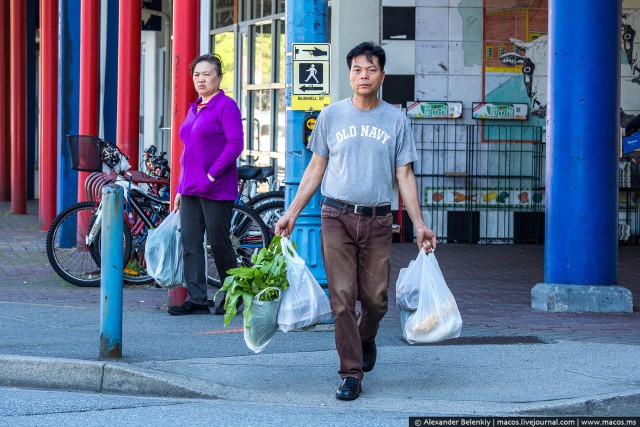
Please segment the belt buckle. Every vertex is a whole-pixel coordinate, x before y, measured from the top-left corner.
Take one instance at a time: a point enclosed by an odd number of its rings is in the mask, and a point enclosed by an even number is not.
[[[364,215],[367,207],[362,205],[354,205],[354,210],[353,208],[354,213],[360,215]]]

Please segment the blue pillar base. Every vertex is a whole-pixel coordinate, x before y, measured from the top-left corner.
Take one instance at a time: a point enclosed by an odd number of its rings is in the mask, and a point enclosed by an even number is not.
[[[540,283],[531,288],[531,308],[548,312],[584,312],[631,313],[633,309],[633,300],[631,292],[626,288],[618,286],[606,285],[560,285]]]

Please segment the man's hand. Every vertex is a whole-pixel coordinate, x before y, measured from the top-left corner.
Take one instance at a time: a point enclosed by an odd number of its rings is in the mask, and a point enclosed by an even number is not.
[[[176,193],[176,195],[174,199],[174,207],[173,211],[175,212],[179,210],[180,207],[181,195],[180,193]]]
[[[424,224],[416,226],[417,236],[417,243],[419,248],[424,250],[428,253],[436,248],[436,234],[430,229],[425,225]]]
[[[292,232],[296,221],[297,217],[292,215],[290,212],[287,212],[279,219],[276,225],[275,230],[275,235],[282,236],[290,238]]]

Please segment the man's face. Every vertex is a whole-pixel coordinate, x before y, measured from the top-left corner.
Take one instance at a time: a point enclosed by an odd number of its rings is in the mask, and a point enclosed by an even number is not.
[[[384,80],[385,74],[380,66],[378,57],[374,55],[372,58],[373,62],[369,62],[366,55],[361,55],[353,58],[349,75],[351,87],[355,94],[366,97],[377,96],[378,91]]]

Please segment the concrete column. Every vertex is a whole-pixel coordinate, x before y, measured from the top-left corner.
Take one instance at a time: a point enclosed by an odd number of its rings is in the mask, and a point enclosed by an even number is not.
[[[26,201],[27,194],[26,181],[26,157],[27,153],[26,128],[26,98],[27,94],[26,75],[26,2],[18,0],[12,0],[10,6],[10,51],[11,55],[10,72],[11,152],[11,213],[16,214],[27,214]]]
[[[599,0],[569,2],[562,0],[549,0],[549,78],[548,85],[549,101],[547,134],[545,282],[532,288],[532,308],[546,311],[561,312],[632,312],[632,299],[630,291],[617,285],[617,215],[618,192],[617,173],[619,130],[620,28],[621,2],[616,0],[604,8]]]
[[[291,110],[292,56],[292,43],[327,43],[328,8],[327,0],[287,0],[285,8],[286,12],[286,72],[287,90],[286,94],[287,110],[285,176],[285,204],[287,208],[295,196],[303,174],[311,158],[312,153],[307,150],[303,142],[302,129],[305,112]],[[320,285],[326,287],[327,281],[321,254],[320,237],[320,208],[321,196],[319,190],[299,215],[291,239],[296,242],[300,256],[307,261],[307,265]]]
[[[58,82],[58,157],[57,162],[58,176],[57,181],[65,184],[57,187],[57,211],[59,212],[77,201],[77,187],[78,173],[71,168],[71,162],[67,139],[68,134],[78,134],[79,99],[80,23],[80,0],[60,0],[59,7],[59,33]]]
[[[116,143],[119,147],[129,158],[132,170],[137,170],[139,163],[140,101],[140,71],[141,49],[141,1],[121,0],[119,4],[119,32],[118,65],[117,129]]]
[[[101,92],[100,135],[107,141],[115,143],[117,131],[117,109],[118,73],[113,71],[118,70],[119,16],[119,1],[111,0],[102,4],[101,39],[101,54],[100,58],[101,62],[100,68],[101,72]]]
[[[179,178],[181,172],[180,160],[183,149],[183,144],[179,136],[179,129],[186,117],[188,109],[188,103],[196,100],[196,93],[191,75],[189,71],[189,64],[198,56],[199,48],[199,0],[182,0],[173,4],[173,44],[171,49],[172,55],[172,96],[171,105],[173,106],[170,125],[171,129],[171,143],[170,156],[171,175],[170,182],[172,206],[174,201]],[[179,287],[175,289],[168,290],[168,306],[179,306],[187,299],[186,287]]]
[[[37,84],[36,30],[36,21],[37,13],[35,12],[39,7],[39,0],[26,0],[27,10],[25,32],[26,63],[26,113],[25,120],[27,124],[36,123],[38,110]],[[26,130],[26,196],[27,200],[35,200],[35,184],[36,156],[37,146],[38,142],[36,133],[37,127],[35,126],[27,125]]]
[[[47,230],[56,216],[56,190],[57,186],[56,175],[57,160],[56,156],[57,142],[57,117],[58,99],[57,94],[58,72],[58,0],[40,0],[40,94],[39,98],[40,108],[40,124],[39,137],[40,141],[39,208],[39,222],[41,230]]]
[[[353,94],[348,77],[348,67],[346,61],[346,56],[351,49],[363,41],[372,41],[380,45],[381,37],[381,12],[382,8],[380,0],[332,0],[330,9],[331,19],[331,53],[332,57],[331,80],[331,98],[333,102],[349,97]]]
[[[9,105],[9,98],[10,88],[9,83],[10,75],[9,71],[10,57],[10,49],[9,0],[0,0],[0,105]],[[9,201],[11,197],[11,166],[10,111],[7,107],[0,109],[0,201]]]
[[[171,105],[173,106],[170,125],[172,129],[171,134],[171,199],[173,204],[180,174],[180,159],[183,148],[179,135],[179,129],[185,119],[188,108],[187,102],[194,102],[197,94],[194,88],[192,78],[189,72],[189,65],[198,54],[199,50],[198,36],[199,10],[199,0],[185,0],[173,3],[173,58],[172,67],[173,75],[171,76],[173,84]]]
[[[81,5],[80,52],[79,108],[78,123],[78,134],[98,137],[99,129],[99,86],[100,72],[99,67],[100,59],[97,53],[100,52],[100,15],[101,9],[100,0],[84,0]],[[84,185],[89,172],[78,172],[78,201],[86,200]]]

